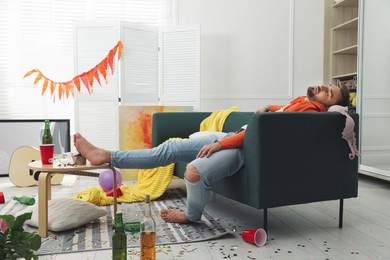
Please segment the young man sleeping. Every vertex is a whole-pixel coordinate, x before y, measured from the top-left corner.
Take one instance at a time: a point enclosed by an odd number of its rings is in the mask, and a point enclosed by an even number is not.
[[[157,147],[150,149],[119,151],[109,151],[95,146],[89,142],[79,133],[74,134],[74,144],[78,152],[93,164],[110,163],[113,167],[129,169],[148,169],[179,162],[187,162],[185,180],[187,191],[187,206],[184,212],[176,209],[164,209],[159,212],[161,217],[165,222],[182,223],[199,221],[208,200],[211,184],[234,174],[243,166],[244,162],[242,147],[245,134],[245,129],[236,133],[212,132],[208,134],[193,138],[180,140],[170,140]],[[349,102],[349,90],[345,87],[340,87],[332,86],[317,86],[308,88],[306,96],[300,96],[285,105],[271,105],[260,108],[255,112],[325,112],[333,105],[347,106]]]

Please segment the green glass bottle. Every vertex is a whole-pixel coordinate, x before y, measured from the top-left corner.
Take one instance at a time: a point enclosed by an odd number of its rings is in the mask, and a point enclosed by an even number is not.
[[[146,195],[145,204],[145,216],[141,222],[140,229],[141,232],[140,237],[140,242],[141,254],[140,259],[143,260],[155,260],[156,258],[156,225],[155,221],[152,216],[151,212],[150,195]]]
[[[42,139],[42,144],[53,144],[53,139],[50,129],[50,122],[49,120],[45,120],[44,129],[44,133]]]
[[[113,259],[116,260],[123,260],[127,259],[127,239],[126,234],[124,228],[122,212],[121,211],[117,211],[116,216],[116,223],[114,227],[114,231],[115,231],[112,238],[112,249]]]
[[[19,202],[24,205],[30,205],[30,206],[35,204],[35,199],[31,197],[24,196],[20,196],[18,197],[14,197],[13,199]]]

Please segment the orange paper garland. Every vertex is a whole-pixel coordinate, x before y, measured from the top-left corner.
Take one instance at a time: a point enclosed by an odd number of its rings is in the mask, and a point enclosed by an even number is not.
[[[118,61],[121,57],[123,46],[119,40],[117,44],[113,49],[112,48],[103,60],[93,68],[74,77],[72,80],[64,82],[57,82],[52,80],[48,78],[38,69],[33,69],[27,72],[24,76],[24,78],[28,77],[34,73],[38,73],[34,81],[34,85],[40,82],[43,82],[41,96],[45,93],[48,87],[50,89],[50,93],[53,97],[53,100],[55,100],[55,93],[56,87],[58,92],[58,98],[61,100],[64,95],[68,98],[70,93],[74,97],[75,86],[80,93],[81,86],[81,82],[86,87],[89,93],[91,93],[95,79],[101,87],[101,81],[100,77],[102,75],[107,84],[107,71],[109,66],[111,70],[111,74],[115,73],[114,72],[114,57],[118,51]]]

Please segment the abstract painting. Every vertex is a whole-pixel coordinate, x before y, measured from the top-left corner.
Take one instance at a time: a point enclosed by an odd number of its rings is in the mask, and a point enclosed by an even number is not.
[[[147,149],[152,147],[151,140],[152,142],[152,117],[155,112],[178,112],[193,111],[193,106],[119,106],[119,144],[120,150]],[[128,180],[137,179],[137,170],[124,170],[120,170],[123,179]]]

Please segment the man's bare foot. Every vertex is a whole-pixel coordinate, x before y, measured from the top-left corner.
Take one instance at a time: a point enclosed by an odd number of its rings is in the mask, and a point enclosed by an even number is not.
[[[177,209],[163,209],[160,211],[160,215],[162,219],[166,222],[171,223],[185,223],[189,222],[189,221],[185,215],[186,214],[182,211]]]
[[[106,163],[110,163],[111,159],[111,152],[97,147],[93,145],[84,138],[81,134],[77,133],[74,136],[74,144],[78,152],[87,159],[90,163],[94,165],[98,165]]]

